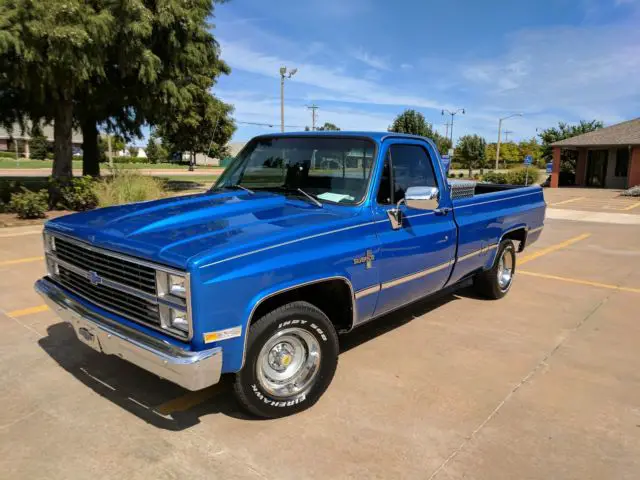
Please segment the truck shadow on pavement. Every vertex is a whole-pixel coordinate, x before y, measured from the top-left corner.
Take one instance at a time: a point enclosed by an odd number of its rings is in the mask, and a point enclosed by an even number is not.
[[[165,414],[166,406],[176,399],[192,394],[187,391],[114,356],[106,356],[95,351],[78,340],[72,327],[64,321],[47,327],[47,336],[38,341],[40,347],[64,369],[97,394],[144,421],[158,428],[171,431],[181,431],[198,424],[201,417],[213,414],[222,414],[242,420],[260,420],[245,413],[236,402],[231,390],[232,376],[225,374],[219,384],[209,388],[216,390],[202,395],[202,401],[197,400],[190,406],[175,409]],[[471,290],[465,289],[453,293],[449,292],[419,301],[383,316],[351,332],[340,336],[340,352],[345,352],[371,341],[422,316],[443,305],[462,297],[477,298]]]

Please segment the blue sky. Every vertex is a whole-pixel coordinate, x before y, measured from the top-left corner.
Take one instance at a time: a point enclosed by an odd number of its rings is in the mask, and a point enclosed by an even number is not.
[[[496,141],[498,117],[521,111],[525,116],[508,120],[505,125],[515,140],[535,135],[535,130],[556,124],[596,118],[608,124],[640,116],[640,0],[532,0],[528,1],[466,0],[431,1],[317,0],[292,1],[234,0],[216,7],[215,34],[221,45],[223,59],[232,67],[231,75],[220,79],[213,92],[221,99],[235,105],[235,119],[246,122],[272,123],[275,128],[240,125],[233,140],[242,141],[260,133],[279,131],[279,66],[298,67],[299,73],[286,84],[286,124],[294,126],[311,125],[311,115],[305,106],[315,102],[319,107],[319,123],[330,121],[348,130],[384,130],[405,107],[418,109],[443,134],[445,129],[441,109],[466,108],[467,114],[455,118],[454,136],[477,132],[490,141]]]

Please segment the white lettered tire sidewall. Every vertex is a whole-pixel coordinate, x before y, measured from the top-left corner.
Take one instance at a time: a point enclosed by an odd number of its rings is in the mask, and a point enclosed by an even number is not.
[[[236,374],[235,393],[240,403],[250,412],[261,417],[272,418],[282,417],[305,410],[315,404],[331,382],[336,369],[339,350],[337,335],[333,325],[323,312],[309,303],[300,301],[285,305],[267,314],[252,324],[249,330],[245,363],[241,371]],[[258,379],[257,364],[262,347],[279,331],[293,328],[303,329],[314,336],[320,347],[320,362],[317,373],[312,382],[306,389],[288,398],[275,397],[263,388]]]

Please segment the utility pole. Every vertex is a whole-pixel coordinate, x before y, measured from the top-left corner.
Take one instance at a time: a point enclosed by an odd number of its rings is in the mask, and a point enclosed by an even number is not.
[[[506,130],[504,131],[505,137],[505,143],[508,143],[509,141],[508,136],[512,133],[514,132],[510,130]]]
[[[291,79],[290,78],[297,73],[297,68],[293,68],[292,70],[288,71],[286,66],[282,66],[279,70],[281,79],[281,87],[280,91],[281,97],[281,132],[284,132],[284,88],[285,78]]]
[[[309,106],[306,107],[311,110],[312,114],[312,129],[310,130],[315,131],[316,129],[316,121],[317,115],[316,110],[320,108],[317,105],[313,104]]]
[[[454,117],[459,113],[465,114],[465,110],[466,109],[462,108],[453,112],[449,110],[443,109],[441,113],[443,117],[445,114],[445,112],[451,116],[450,132],[450,139],[452,147],[453,149],[453,131]],[[447,126],[448,128],[448,123]]]
[[[496,150],[496,160],[495,169],[498,170],[499,168],[499,158],[500,150],[501,138],[501,134],[502,122],[507,119],[517,116],[521,116],[524,114],[520,113],[515,113],[499,119],[498,138]]]
[[[449,123],[447,122],[445,122],[445,137],[448,138],[449,138]]]

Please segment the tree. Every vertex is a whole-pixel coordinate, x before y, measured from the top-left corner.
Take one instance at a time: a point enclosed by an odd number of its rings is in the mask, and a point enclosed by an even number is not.
[[[392,132],[409,134],[422,136],[431,139],[435,143],[437,148],[441,155],[447,154],[452,145],[451,140],[447,137],[441,135],[433,129],[432,125],[426,121],[422,113],[412,109],[407,109],[396,117],[392,125],[388,127],[388,131]]]
[[[129,140],[140,135],[143,123],[157,124],[174,115],[176,110],[187,109],[194,98],[210,90],[219,75],[229,73],[229,68],[219,58],[219,47],[213,36],[207,19],[212,17],[215,0],[168,0],[158,1],[124,0],[109,2],[81,0],[50,0],[43,2],[28,0],[0,0],[0,117],[6,122],[28,118],[55,120],[56,157],[52,174],[57,177],[71,177],[71,128],[74,123],[81,128],[84,139],[84,173],[99,174],[98,125]]]
[[[472,177],[472,169],[478,167],[483,168],[485,161],[486,142],[485,139],[477,135],[467,135],[460,138],[456,147],[455,154],[456,160],[464,165],[469,171],[469,177]]]
[[[536,138],[532,137],[531,139],[527,140],[523,140],[519,142],[518,147],[520,151],[520,157],[523,162],[526,155],[532,155],[534,164],[538,166],[543,167],[541,164],[542,153],[542,149]]]
[[[334,124],[329,122],[325,122],[323,126],[318,127],[316,130],[321,131],[340,131],[340,128],[338,127]]]
[[[130,157],[137,157],[138,155],[138,148],[134,146],[129,146],[127,149],[128,152]]]
[[[196,153],[206,153],[210,156],[221,158],[227,154],[226,146],[236,128],[234,123],[230,116],[233,110],[232,106],[225,103],[216,98],[208,92],[197,92],[198,96],[193,98],[191,103],[185,109],[176,109],[173,116],[158,126],[158,134],[171,153],[182,152],[190,152],[191,157],[190,164],[194,165]]]
[[[434,132],[431,124],[426,121],[422,113],[412,109],[407,109],[396,117],[393,122],[388,128],[388,131],[392,132],[409,134],[432,138],[434,137]]]
[[[43,160],[47,158],[47,154],[49,150],[49,143],[47,139],[44,135],[41,126],[35,123],[31,130],[31,138],[29,142],[30,153],[30,157],[34,159]]]
[[[164,147],[159,141],[157,137],[154,134],[150,136],[145,152],[150,163],[162,163],[167,161],[168,157],[168,152]]]
[[[3,0],[0,4],[0,91],[5,97],[0,103],[11,104],[11,116],[30,116],[33,121],[43,117],[54,120],[54,154],[53,177],[66,180],[72,176],[72,130],[74,119],[74,102],[79,92],[87,88],[87,82],[94,78],[103,78],[107,51],[117,23],[111,11],[99,7],[97,2],[89,2],[81,0],[49,0],[45,2],[36,2],[29,0]]]
[[[115,156],[117,152],[124,151],[126,144],[124,138],[118,135],[110,135],[107,134],[99,136],[98,141],[98,153],[100,162],[104,162],[108,161],[108,155],[109,151],[108,146],[108,137],[111,137],[111,150],[113,155]],[[85,153],[83,149],[83,154]]]
[[[593,131],[604,127],[603,122],[595,120],[589,121],[582,120],[576,125],[570,125],[563,122],[559,122],[558,127],[553,127],[543,130],[539,135],[542,142],[542,158],[547,162],[552,162],[552,148],[550,145],[555,142]]]
[[[433,132],[435,137],[434,140],[439,151],[441,155],[447,155],[449,151],[453,146],[450,138],[441,135],[437,132]]]

